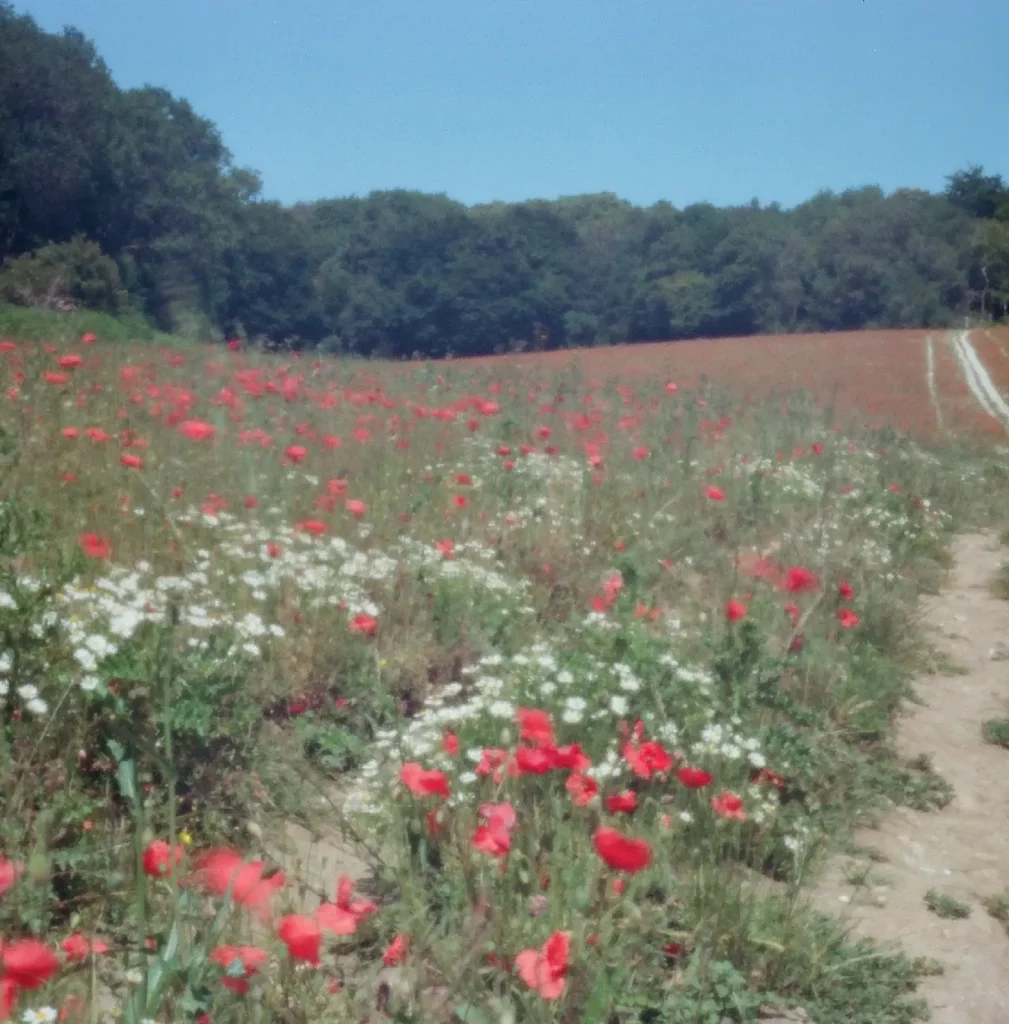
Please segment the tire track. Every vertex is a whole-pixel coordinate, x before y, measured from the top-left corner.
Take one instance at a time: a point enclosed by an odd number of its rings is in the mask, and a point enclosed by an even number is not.
[[[978,403],[987,413],[1000,422],[1009,433],[1009,405],[1002,396],[970,341],[968,330],[952,332],[949,338],[951,347],[958,362],[965,381]]]
[[[935,358],[932,334],[926,337],[926,369],[929,394],[936,418],[937,430],[942,431],[944,427],[941,408],[939,402],[935,374]]]

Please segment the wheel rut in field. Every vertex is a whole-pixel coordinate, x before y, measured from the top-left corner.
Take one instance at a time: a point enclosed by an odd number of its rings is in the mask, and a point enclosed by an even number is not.
[[[982,409],[999,422],[1009,433],[1009,405],[1003,397],[983,362],[974,348],[968,330],[951,332],[947,338],[960,367],[961,373],[969,389]]]
[[[1009,602],[997,599],[989,588],[1002,556],[992,535],[961,535],[954,544],[955,565],[941,594],[923,599],[923,617],[961,673],[922,677],[914,684],[920,704],[910,704],[897,724],[896,741],[902,756],[930,755],[935,770],[953,786],[954,799],[939,812],[920,812],[898,807],[884,816],[877,828],[860,829],[855,843],[873,855],[837,858],[829,865],[812,896],[816,906],[841,917],[853,934],[901,946],[909,955],[936,958],[944,964],[945,973],[924,979],[919,992],[928,1002],[934,1024],[1006,1024],[1009,1020],[1009,933],[985,909],[982,900],[1009,890],[1009,751],[982,742],[982,722],[1009,714]],[[927,909],[923,897],[932,888],[968,904],[972,912],[967,919],[943,919]]]

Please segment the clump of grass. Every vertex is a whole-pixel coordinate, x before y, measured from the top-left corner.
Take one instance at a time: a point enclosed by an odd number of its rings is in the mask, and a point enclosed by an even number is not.
[[[1004,929],[1009,933],[1009,888],[1000,893],[986,898],[982,901],[985,908],[989,915],[1002,924]]]
[[[906,762],[904,768],[898,767],[893,771],[888,788],[888,794],[893,801],[899,805],[923,812],[940,810],[951,802],[955,793],[951,784],[935,771],[930,756],[923,753]]]
[[[964,919],[970,916],[972,908],[948,894],[940,892],[934,888],[928,890],[924,896],[924,901],[928,909],[939,917],[945,919]]]
[[[984,722],[982,726],[982,735],[985,742],[989,744],[1001,746],[1009,749],[1009,718],[1002,718],[998,719],[991,719]]]

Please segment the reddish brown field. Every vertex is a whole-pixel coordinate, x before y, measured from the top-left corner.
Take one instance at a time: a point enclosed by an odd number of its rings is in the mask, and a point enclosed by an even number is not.
[[[874,424],[906,430],[927,437],[940,430],[1005,437],[1006,427],[983,409],[969,389],[945,330],[889,330],[673,341],[479,358],[472,363],[500,366],[510,365],[524,373],[569,368],[587,378],[653,379],[692,387],[706,380],[746,397],[767,398],[802,390],[836,411],[838,418],[859,414]],[[1009,394],[1009,330],[971,331],[971,343],[998,387]],[[927,352],[930,338],[932,344],[936,401],[929,394]]]

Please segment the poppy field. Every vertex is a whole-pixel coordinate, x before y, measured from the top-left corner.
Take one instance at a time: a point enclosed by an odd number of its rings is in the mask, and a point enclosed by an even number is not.
[[[820,861],[880,806],[940,807],[950,794],[927,764],[902,761],[891,747],[891,719],[929,655],[915,618],[916,596],[939,585],[952,532],[966,524],[997,523],[1007,490],[1004,457],[949,411],[944,432],[924,422],[931,398],[919,333],[893,340],[893,381],[874,370],[860,386],[877,408],[773,381],[758,348],[736,378],[684,349],[654,360],[640,346],[572,359],[558,355],[410,365],[266,355],[234,342],[218,348],[113,345],[89,334],[55,343],[0,342],[0,802],[0,1019],[151,1022],[677,1022],[753,1021],[764,1008],[801,1006],[820,1024],[919,1020],[915,981],[928,966],[847,938],[838,923],[809,909],[805,893]],[[934,351],[936,381],[953,411],[956,375]],[[329,851],[320,871],[307,869],[315,843]],[[310,839],[292,848],[292,825]],[[889,412],[903,393],[907,417]]]

